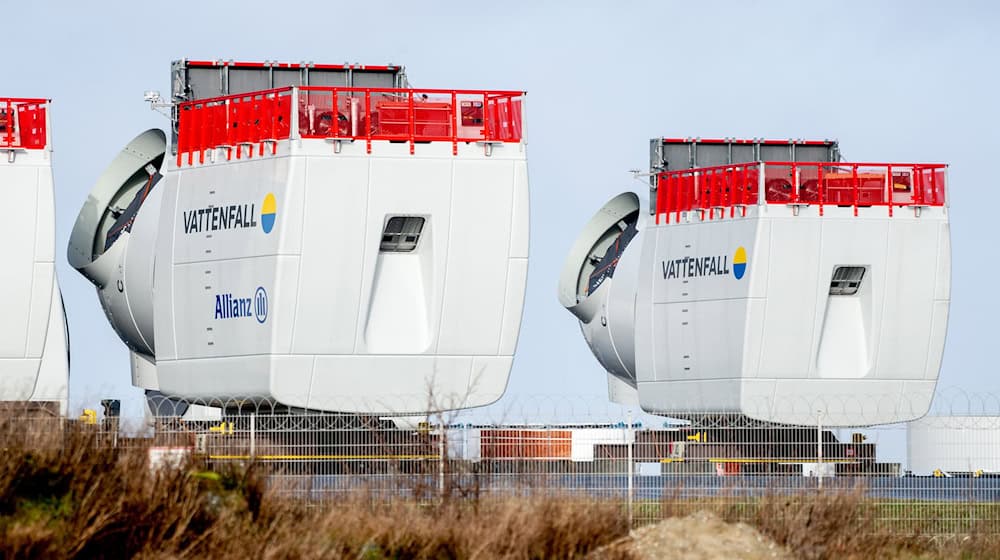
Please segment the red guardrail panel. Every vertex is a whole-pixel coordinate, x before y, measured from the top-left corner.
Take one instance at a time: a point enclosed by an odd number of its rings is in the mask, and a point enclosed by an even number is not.
[[[205,151],[221,147],[226,149],[227,159],[249,157],[263,154],[266,142],[290,138],[292,91],[299,89],[297,113],[299,135],[304,138],[322,138],[365,139],[370,152],[371,140],[409,141],[412,154],[414,142],[450,141],[456,154],[458,142],[492,141],[497,142],[520,142],[523,136],[523,92],[507,91],[384,89],[321,87],[287,88],[199,100],[179,104],[177,164],[192,164],[196,153],[200,162],[204,161]]]
[[[758,190],[763,189],[765,204],[819,205],[821,214],[825,205],[854,207],[855,216],[859,207],[886,206],[891,217],[894,208],[905,206],[942,206],[945,202],[946,164],[817,162],[753,162],[712,167],[689,169],[660,173],[657,180],[656,223],[664,214],[666,223],[680,219],[680,212],[698,210],[702,219],[712,219],[726,215],[734,216],[738,207],[745,213],[745,206],[758,204]]]
[[[47,100],[43,99],[13,98],[0,98],[0,148],[44,149],[47,144]]]
[[[192,164],[197,153],[199,163],[203,163],[206,151],[219,148],[225,149],[227,159],[240,159],[263,155],[266,148],[265,144],[271,143],[272,155],[276,149],[273,142],[290,137],[291,103],[292,88],[279,89],[187,102],[179,105],[177,145],[177,165]]]
[[[699,210],[701,217],[711,219],[727,215],[734,217],[739,207],[741,215],[745,215],[745,206],[757,203],[759,164],[752,162],[712,167],[689,169],[660,173],[658,177],[656,220],[659,224],[660,214],[666,214],[666,223],[679,220],[681,212]]]
[[[335,138],[400,141],[419,142],[449,141],[454,143],[479,141],[520,142],[523,136],[522,113],[522,92],[422,89],[381,89],[359,88],[302,87],[300,107],[300,134],[306,138]]]

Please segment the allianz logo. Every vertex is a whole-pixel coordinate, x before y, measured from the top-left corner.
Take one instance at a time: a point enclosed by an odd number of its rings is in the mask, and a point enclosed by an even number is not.
[[[262,287],[258,287],[252,297],[238,297],[230,293],[216,294],[215,299],[214,320],[228,319],[253,318],[262,325],[268,318],[268,298],[266,290]]]

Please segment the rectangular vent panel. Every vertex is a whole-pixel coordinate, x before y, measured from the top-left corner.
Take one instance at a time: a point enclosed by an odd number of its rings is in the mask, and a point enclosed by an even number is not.
[[[853,295],[857,293],[861,285],[865,271],[865,267],[861,266],[838,266],[834,270],[830,286],[829,295]]]
[[[387,222],[381,238],[380,252],[411,252],[416,248],[420,237],[425,220],[423,217],[403,216],[393,216]]]

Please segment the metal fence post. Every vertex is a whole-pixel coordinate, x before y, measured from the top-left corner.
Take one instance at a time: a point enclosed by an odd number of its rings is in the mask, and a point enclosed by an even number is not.
[[[249,422],[249,456],[252,461],[255,457],[255,420],[256,414],[251,412]]]
[[[446,451],[445,438],[445,427],[442,421],[439,425],[439,471],[439,494],[442,501],[445,499],[445,455]]]
[[[627,449],[627,472],[628,476],[627,485],[627,514],[629,530],[631,533],[633,525],[634,484],[634,465],[633,456],[634,434],[632,420],[632,412],[630,409],[627,415],[627,424],[625,433]]]
[[[822,468],[823,455],[822,442],[822,410],[817,411],[817,463],[816,472],[818,477],[818,487],[821,491],[823,487],[823,476],[824,476]]]

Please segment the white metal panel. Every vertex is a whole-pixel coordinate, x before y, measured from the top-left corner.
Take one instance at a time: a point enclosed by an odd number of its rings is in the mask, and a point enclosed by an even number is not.
[[[357,319],[361,296],[361,269],[366,246],[366,228],[369,160],[361,158],[312,157],[306,162],[305,211],[303,222],[302,255],[295,315],[297,324],[304,325],[294,331],[293,353],[322,353],[349,354],[354,351],[357,332]]]
[[[180,399],[203,401],[218,399],[226,400],[232,398],[265,398],[270,396],[272,358],[265,355],[245,356],[206,358],[195,360],[157,360],[157,371],[161,393]]]
[[[501,323],[500,338],[497,354],[502,355],[513,356],[517,345],[524,305],[528,267],[528,258],[510,258],[508,262],[508,269],[506,277],[506,285],[503,308],[503,319]]]
[[[467,386],[468,388],[467,395],[462,400],[468,403],[465,406],[480,406],[490,404],[501,398],[506,390],[509,380],[509,374],[513,361],[513,356],[474,356],[472,364],[472,368]]]
[[[937,263],[935,285],[935,299],[941,301],[949,300],[951,291],[951,259],[950,226],[947,221],[941,221],[938,227]]]
[[[640,382],[638,390],[640,404],[644,410],[655,413],[694,413],[733,414],[741,412],[741,401],[743,382],[738,378],[712,380],[680,380]]]
[[[256,160],[234,161],[182,170],[169,174],[179,175],[183,185],[177,184],[177,207],[171,221],[175,223],[173,263],[204,262],[282,253],[300,253],[302,203],[297,182],[298,175],[291,174],[291,158],[277,157]],[[275,198],[276,217],[271,231],[265,231],[262,213],[262,207],[269,194]]]
[[[883,322],[880,332],[879,349],[876,366],[879,378],[921,379],[926,368],[927,355],[923,350],[931,344],[931,325],[936,289],[935,283],[937,278],[939,241],[939,223],[935,221],[909,218],[894,219],[889,236]]]
[[[947,326],[949,314],[949,300],[934,300],[929,333],[929,343],[927,347],[926,364],[923,379],[936,381],[939,373],[943,356],[944,344],[946,337]]]
[[[427,410],[429,405],[445,408],[464,405],[469,406],[469,386],[472,375],[481,373],[488,378],[487,372],[473,372],[473,358],[466,356],[376,356],[365,355],[335,356],[323,355],[316,358],[309,404],[310,408],[350,411],[376,411],[387,413],[415,410]],[[476,404],[485,404],[473,399]]]
[[[159,391],[160,387],[156,364],[155,360],[151,357],[134,351],[129,352],[131,376],[133,386],[152,391]]]
[[[433,225],[425,225],[421,236],[422,246],[410,253],[396,252],[380,252],[377,258],[372,286],[367,320],[364,326],[364,336],[368,352],[378,354],[418,354],[426,352],[434,341],[431,333],[433,281],[437,279],[433,273],[433,255],[429,241],[434,238]]]
[[[279,402],[290,406],[307,407],[312,389],[313,376],[315,368],[315,357],[311,355],[273,355],[271,359],[271,365],[269,385],[270,396]]]
[[[49,328],[53,306],[58,306],[59,324],[62,324],[62,306],[55,277],[54,256],[55,217],[54,196],[51,169],[41,166],[37,173],[35,216],[35,227],[33,243],[34,260],[29,323],[26,332],[28,338],[25,353],[26,357],[41,357],[47,339],[52,337]],[[54,376],[53,383],[65,385],[68,368],[65,364]],[[18,237],[24,244],[29,241],[24,235]],[[64,386],[61,390],[64,400],[66,388]],[[59,332],[58,336],[65,339],[65,333]]]
[[[39,364],[39,359],[11,358],[0,358],[0,372],[2,372],[2,384],[0,384],[0,397],[6,401],[25,401],[31,399],[34,392],[38,376]]]
[[[68,403],[68,379],[69,363],[67,333],[63,308],[58,286],[54,280],[50,285],[51,304],[48,306],[49,314],[47,325],[45,343],[38,369],[38,376],[31,399],[35,401],[55,401],[61,404],[60,414],[66,414]]]
[[[513,192],[513,164],[509,162],[483,161],[457,161],[453,164],[450,223],[447,268],[444,280],[447,290],[443,295],[438,351],[444,354],[478,354],[495,353],[500,339],[503,320],[504,295],[507,285],[508,258],[510,253]]]
[[[818,273],[820,257],[821,224],[819,220],[776,220],[772,222],[769,245],[759,247],[757,251],[768,251],[770,268],[768,272],[767,298],[760,370],[760,377],[803,378],[812,368],[812,347],[816,321],[816,303],[820,297]],[[747,257],[753,259],[754,252]]]
[[[153,308],[156,351],[156,361],[177,359],[176,319],[172,310],[175,299],[174,294],[174,266],[162,266],[154,267],[153,287],[154,286]],[[167,173],[160,188],[163,189],[160,212],[156,215],[150,216],[158,221],[158,232],[153,250],[154,259],[158,260],[160,255],[173,255],[177,230],[183,231],[183,224],[175,218],[178,206],[179,192],[185,185],[184,178],[175,173]]]
[[[30,294],[30,313],[25,329],[27,337],[27,344],[24,350],[24,357],[41,358],[48,334],[52,305],[59,303],[58,292],[53,300],[53,289],[55,285],[55,270],[52,262],[35,262],[32,268],[32,282]]]
[[[742,368],[740,373],[743,378],[754,378],[760,376],[760,359],[764,342],[764,333],[763,326],[766,319],[766,298],[748,298],[746,308],[745,332],[743,334],[743,345]]]
[[[186,303],[175,308],[177,324],[182,325],[175,334],[179,359],[218,356],[236,356],[288,351],[290,339],[286,332],[291,330],[294,319],[294,287],[296,283],[298,256],[265,256],[254,259],[226,260],[214,263],[192,263],[175,266],[176,293],[179,300]],[[266,303],[264,310],[258,309],[258,303]],[[291,296],[285,296],[285,286]]]
[[[878,336],[884,316],[883,297],[887,269],[892,268],[892,257],[888,250],[888,234],[891,225],[884,214],[874,219],[862,217],[808,217],[822,225],[820,244],[814,251],[820,256],[816,282],[816,320],[811,350],[816,359],[812,371],[815,377],[832,378],[861,378],[871,376],[879,346]],[[830,296],[830,283],[837,266],[858,266],[866,268],[860,288],[855,296]]]
[[[746,326],[746,299],[725,299],[719,300],[694,302],[690,304],[694,323],[692,327],[694,343],[690,348],[691,353],[697,356],[698,364],[693,377],[707,379],[715,379],[734,375],[742,370],[743,343]]]
[[[514,174],[513,181],[513,204],[511,218],[512,226],[510,246],[510,258],[528,258],[530,223],[530,209],[527,162],[521,160],[514,162],[513,169]]]
[[[691,313],[691,304],[686,302],[653,305],[654,322],[651,331],[661,344],[651,345],[650,351],[653,355],[654,370],[651,377],[643,376],[640,381],[654,380],[659,381],[668,381],[672,379],[685,379],[693,375],[697,371],[698,355],[693,349],[695,343],[693,329],[684,324]]]
[[[634,384],[630,384],[609,372],[607,376],[608,398],[613,402],[628,407],[640,407],[637,389]]]
[[[371,159],[368,189],[369,193],[365,228],[365,251],[360,280],[361,288],[356,353],[382,353],[369,349],[366,334],[375,337],[377,349],[388,337],[383,335],[383,329],[393,328],[385,320],[385,316],[371,312],[385,306],[374,298],[393,298],[396,292],[390,290],[377,290],[376,280],[381,234],[388,218],[395,215],[425,216],[424,231],[421,235],[420,250],[423,254],[419,274],[428,276],[418,279],[426,289],[422,294],[421,305],[430,310],[425,327],[428,332],[437,332],[441,315],[436,310],[442,300],[445,287],[443,280],[446,268],[451,215],[452,170],[450,161],[407,157]],[[390,353],[409,353],[414,346],[412,341],[399,341],[400,346]],[[434,337],[424,351],[431,353],[437,352],[437,338]]]
[[[637,383],[659,381],[659,376],[667,377],[665,368],[673,366],[667,362],[656,359],[662,355],[655,352],[657,344],[669,344],[674,341],[673,336],[666,328],[666,315],[658,312],[654,300],[654,292],[657,288],[656,276],[645,272],[649,262],[653,262],[660,245],[660,236],[652,229],[652,225],[647,224],[642,243],[628,249],[630,251],[639,251],[640,260],[635,305],[635,328],[634,332],[636,369],[635,374]],[[654,340],[653,332],[662,332],[659,339]],[[664,324],[654,324],[657,320]]]
[[[54,188],[51,169],[42,166],[37,175],[35,232],[34,249],[36,262],[49,262],[54,263],[55,257],[55,211]]]
[[[39,169],[33,166],[24,166],[2,162],[0,166],[0,183],[3,187],[5,204],[11,209],[0,223],[0,238],[11,241],[6,244],[4,250],[4,264],[0,269],[0,291],[4,294],[0,299],[0,358],[24,358],[28,338],[28,327],[32,301],[31,297],[35,258],[35,238],[37,213],[36,209]]]

